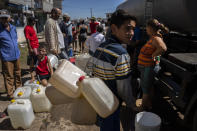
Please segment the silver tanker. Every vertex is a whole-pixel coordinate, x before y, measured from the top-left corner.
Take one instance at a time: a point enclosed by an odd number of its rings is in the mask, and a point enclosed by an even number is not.
[[[197,0],[152,0],[152,16],[168,26],[171,30],[182,31],[189,33],[197,33]],[[139,22],[139,24],[143,24],[145,20],[145,10],[146,0],[127,0],[121,4],[116,8],[119,9],[123,9],[130,13],[130,14],[134,15],[138,18]]]

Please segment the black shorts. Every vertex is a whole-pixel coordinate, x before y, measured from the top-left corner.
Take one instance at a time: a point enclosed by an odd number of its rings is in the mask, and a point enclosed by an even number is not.
[[[49,80],[49,78],[52,76],[49,74],[45,75],[37,75],[39,81],[40,79],[40,81],[44,79]]]
[[[81,42],[85,42],[87,38],[87,35],[85,34],[80,34],[79,37],[79,41]]]

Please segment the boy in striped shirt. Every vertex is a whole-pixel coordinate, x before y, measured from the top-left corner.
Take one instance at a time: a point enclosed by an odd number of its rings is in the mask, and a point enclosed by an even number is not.
[[[121,101],[125,101],[128,107],[133,107],[134,105],[134,100],[131,94],[132,91],[130,83],[130,72],[131,74],[130,65],[130,58],[125,48],[123,48],[121,44],[129,44],[134,34],[134,29],[136,25],[136,19],[135,17],[128,14],[122,10],[118,10],[112,14],[110,26],[112,31],[112,35],[103,43],[97,48],[93,56],[93,75],[102,79],[105,83],[115,95],[119,98],[120,104],[121,106]],[[106,118],[100,118],[101,121],[100,128],[101,131],[120,131],[120,119],[119,115],[120,111],[119,107],[114,113]],[[126,93],[123,93],[125,88],[126,90],[127,88]]]

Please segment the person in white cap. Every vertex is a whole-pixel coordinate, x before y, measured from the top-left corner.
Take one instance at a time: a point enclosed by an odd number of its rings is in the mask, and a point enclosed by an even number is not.
[[[96,50],[99,46],[101,43],[105,42],[105,36],[101,33],[103,33],[103,27],[99,25],[98,27],[97,25],[97,32],[92,34],[86,41],[86,48],[90,49],[89,50],[89,54],[92,56],[93,56]]]
[[[17,88],[21,86],[21,72],[19,60],[20,55],[20,51],[18,47],[17,36],[16,27],[10,24],[10,15],[8,11],[6,10],[0,10],[0,57],[2,64],[2,72],[3,72],[5,88],[6,88],[7,92],[8,99],[12,99],[15,88],[15,87]]]
[[[60,24],[60,28],[64,36],[65,49],[68,54],[69,57],[72,57],[72,54],[69,50],[71,49],[72,51],[72,44],[71,46],[73,36],[72,38],[72,24],[70,20],[70,16],[66,13],[64,13],[63,16],[63,20]]]

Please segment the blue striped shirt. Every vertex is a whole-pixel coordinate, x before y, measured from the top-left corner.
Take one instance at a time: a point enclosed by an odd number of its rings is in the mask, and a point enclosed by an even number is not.
[[[113,36],[111,36],[107,41],[101,44],[96,50],[93,57],[93,74],[94,76],[102,79],[105,83],[118,98],[120,98],[120,97],[117,91],[117,86],[129,86],[130,89],[131,87],[129,78],[131,73],[130,63],[130,59],[129,55],[126,50],[126,49],[122,47],[121,43]],[[132,97],[131,100],[132,102]]]

